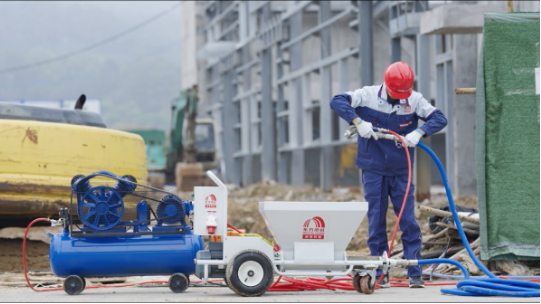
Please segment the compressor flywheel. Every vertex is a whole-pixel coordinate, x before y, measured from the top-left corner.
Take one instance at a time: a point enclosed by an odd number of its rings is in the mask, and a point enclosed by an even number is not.
[[[98,230],[107,230],[112,228],[120,222],[124,211],[124,206],[122,197],[115,189],[105,186],[98,186],[90,189],[84,194],[81,201],[78,205],[79,217],[88,227]]]

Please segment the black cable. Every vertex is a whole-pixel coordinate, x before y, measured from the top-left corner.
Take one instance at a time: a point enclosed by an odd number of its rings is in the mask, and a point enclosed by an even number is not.
[[[29,64],[4,69],[0,69],[0,74],[3,74],[27,69],[63,60],[68,58],[85,52],[113,41],[145,26],[160,18],[180,6],[182,2],[178,2],[166,10],[154,16],[135,26],[108,38],[93,44],[72,52],[56,57],[36,62]]]

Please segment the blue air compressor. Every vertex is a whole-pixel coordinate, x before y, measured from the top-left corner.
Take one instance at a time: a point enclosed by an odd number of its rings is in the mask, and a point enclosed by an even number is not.
[[[189,285],[189,275],[195,272],[194,260],[198,251],[205,249],[201,236],[194,235],[185,218],[193,219],[193,209],[191,201],[184,201],[171,193],[137,183],[135,178],[128,175],[120,177],[108,171],[100,171],[86,176],[78,175],[72,179],[72,200],[69,208],[62,208],[59,213],[60,221],[64,228],[62,233],[52,236],[49,257],[52,271],[56,276],[65,278],[64,289],[68,294],[78,294],[85,289],[85,277],[139,276],[170,275],[169,286],[173,292],[183,292]],[[130,196],[144,199],[137,204],[137,219],[122,222],[124,213],[124,201]],[[146,201],[150,200],[158,202],[155,212]],[[92,185],[96,180],[104,184],[105,179],[105,185]],[[77,207],[73,208],[73,199],[75,195]],[[154,226],[148,225],[152,222],[156,222]],[[155,217],[151,220],[150,213]]]

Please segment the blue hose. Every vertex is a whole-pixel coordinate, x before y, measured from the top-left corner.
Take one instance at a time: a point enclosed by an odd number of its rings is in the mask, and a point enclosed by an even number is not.
[[[418,146],[427,152],[432,158],[436,164],[440,172],[445,188],[450,208],[457,228],[462,241],[469,255],[478,268],[491,278],[483,279],[469,280],[469,274],[465,267],[456,261],[448,259],[438,259],[420,260],[419,265],[438,263],[448,263],[458,266],[464,273],[465,280],[458,283],[456,289],[441,289],[442,293],[449,294],[467,296],[499,296],[522,297],[540,297],[540,284],[533,282],[526,282],[513,280],[499,279],[484,266],[476,257],[471,248],[460,223],[451,192],[446,174],[442,164],[434,152],[424,144],[419,141]]]

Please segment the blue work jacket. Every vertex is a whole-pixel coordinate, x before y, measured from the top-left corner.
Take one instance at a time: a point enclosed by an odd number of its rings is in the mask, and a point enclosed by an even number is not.
[[[425,122],[420,128],[428,136],[441,130],[447,125],[447,121],[442,112],[430,104],[420,93],[413,91],[410,97],[392,104],[388,100],[384,84],[378,86],[367,86],[359,89],[334,96],[330,103],[331,108],[342,118],[349,123],[356,117],[371,123],[375,127],[386,128],[404,136],[418,128],[419,118]],[[365,138],[358,136],[358,152],[355,164],[361,169],[387,176],[408,175],[408,166],[404,148],[398,148],[393,141],[382,139]],[[409,148],[410,158],[413,166],[414,154],[414,148]]]

